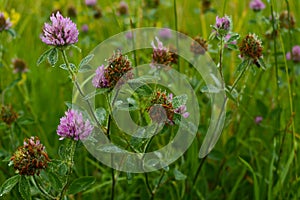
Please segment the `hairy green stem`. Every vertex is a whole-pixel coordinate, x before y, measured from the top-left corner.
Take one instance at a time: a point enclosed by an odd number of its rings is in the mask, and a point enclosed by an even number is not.
[[[221,82],[224,82],[223,73],[222,65],[223,61],[223,57],[224,45],[224,38],[222,35],[221,38],[219,50],[220,51],[219,54],[219,63],[218,67],[221,78],[223,81]]]
[[[175,26],[176,36],[176,42],[177,54],[180,55],[179,43],[178,38],[178,20],[177,11],[177,7],[176,0],[173,1],[174,5],[174,11],[173,9],[174,13]],[[180,58],[178,55],[178,71],[180,74]]]
[[[295,87],[295,81],[293,81],[293,80],[295,77],[295,69],[293,65],[292,66],[292,84],[291,83],[289,87],[290,87],[289,96],[290,101],[291,119],[291,123],[293,131],[293,150],[296,151],[296,141],[295,134],[294,119],[294,107],[293,109],[294,104],[291,93],[292,94]],[[287,6],[288,16],[288,21],[289,27],[288,31],[289,37],[289,41],[290,49],[292,49],[292,37],[291,28],[292,30],[290,19],[291,21],[291,17],[289,1],[287,0],[285,0]],[[297,157],[295,157],[294,164],[295,162],[296,170],[294,171],[297,171]],[[287,65],[285,66],[286,72],[287,73],[288,73],[287,69]],[[293,60],[293,56],[291,52],[291,60]],[[296,172],[296,174],[296,180],[298,177]],[[287,79],[288,83],[289,83],[289,78],[288,81]],[[288,79],[288,76],[287,77]]]
[[[69,157],[67,163],[68,170],[67,171],[67,176],[65,185],[64,185],[62,190],[59,196],[59,200],[62,200],[66,194],[68,188],[70,184],[70,177],[72,173],[73,170],[72,169],[74,165],[74,157],[77,144],[77,141],[73,140],[71,140],[71,143],[69,147],[70,152]]]
[[[154,197],[156,193],[156,192],[158,189],[161,183],[165,173],[165,170],[162,170],[158,183],[157,183],[152,191],[152,195],[153,193],[152,198],[153,200],[154,198]]]
[[[246,68],[245,66],[242,71],[234,82],[232,87],[231,87],[229,91],[230,91],[230,94],[232,92],[237,85],[237,84],[244,75],[248,68],[250,64],[248,61],[246,64]]]
[[[81,98],[85,98],[86,96],[82,90],[78,82],[77,83],[77,78],[75,73],[74,72],[71,68],[68,60],[66,54],[65,50],[62,50],[63,59],[67,67],[70,74],[71,78],[80,94],[83,97]],[[90,110],[90,112],[96,123],[98,127],[104,131],[104,134],[105,132],[102,127],[97,118],[93,110],[92,105],[89,99],[85,99],[86,102]]]

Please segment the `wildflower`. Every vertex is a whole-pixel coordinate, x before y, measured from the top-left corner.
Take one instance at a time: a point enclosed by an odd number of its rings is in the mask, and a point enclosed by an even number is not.
[[[119,51],[115,52],[112,57],[108,59],[108,64],[106,68],[105,78],[108,80],[108,87],[112,88],[118,84],[119,85],[123,84],[124,79],[131,79],[133,75],[131,71],[129,70],[132,70],[131,63],[127,57],[128,56],[121,55],[123,54]]]
[[[105,73],[107,73],[104,67],[104,65],[99,66],[96,70],[96,74],[93,79],[92,82],[93,86],[97,88],[107,88],[109,86],[108,83],[107,79],[105,77]]]
[[[279,30],[278,29],[274,30],[275,29],[271,28],[265,32],[265,37],[270,40],[274,39],[275,38],[279,35]]]
[[[148,8],[157,8],[159,6],[160,2],[160,0],[145,0],[145,6]]]
[[[257,35],[253,34],[248,34],[242,41],[239,45],[240,55],[241,58],[245,59],[249,59],[253,62],[252,63],[258,65],[258,61],[261,57],[262,59],[262,49],[263,51],[261,40],[258,39]]]
[[[5,31],[3,30],[7,30],[11,28],[12,24],[10,21],[10,19],[5,17],[4,14],[5,13],[0,12],[0,32]]]
[[[263,118],[262,116],[258,116],[254,118],[256,119],[254,120],[256,124],[260,124],[262,122]]]
[[[82,32],[87,33],[89,29],[88,25],[87,24],[83,24],[85,25],[82,25],[81,30]]]
[[[14,59],[13,61],[13,65],[14,71],[12,72],[17,73],[24,73],[28,71],[27,65],[26,64],[24,60],[20,59],[16,58],[18,59]]]
[[[218,34],[219,34],[223,36],[227,34],[231,29],[231,19],[227,16],[225,16],[221,18],[217,16],[216,19],[216,23],[214,27]]]
[[[202,8],[204,14],[206,12],[210,9],[211,5],[211,0],[202,0]]]
[[[0,116],[1,117],[0,119],[4,122],[9,126],[16,121],[18,117],[18,113],[14,111],[11,105],[6,106],[2,105]]]
[[[127,15],[128,13],[128,5],[125,1],[121,1],[119,4],[118,10],[118,14],[121,15]]]
[[[44,24],[43,33],[41,37],[41,39],[45,44],[50,45],[61,47],[66,46],[71,44],[75,44],[78,40],[78,35],[79,33],[77,29],[76,24],[71,21],[70,18],[64,18],[58,11],[56,14],[52,14],[50,18],[52,23],[51,25],[47,23]]]
[[[167,28],[163,28],[161,29],[160,29],[159,33],[158,31],[159,38],[164,39],[166,40],[171,38],[172,36],[171,30]]]
[[[9,13],[5,12],[3,12],[4,18],[9,19],[10,23],[11,23],[11,27],[14,27],[18,22],[20,18],[20,13],[16,12],[15,9],[11,9]]]
[[[177,62],[177,59],[174,59],[174,55],[175,53],[170,51],[167,47],[164,47],[162,42],[156,37],[155,38],[157,43],[157,47],[154,43],[154,41],[153,40],[151,44],[153,48],[152,61],[150,65],[153,68],[157,67],[160,68],[159,65],[171,66],[169,65],[174,64],[178,63]]]
[[[172,125],[174,124],[174,119],[175,115],[179,115],[185,118],[189,117],[189,113],[185,111],[187,110],[185,105],[179,105],[179,106],[175,108],[172,101],[173,99],[173,94],[171,93],[169,94],[168,95],[166,91],[163,92],[159,90],[155,92],[154,91],[153,95],[150,100],[150,104],[146,109],[149,113],[151,119],[155,122],[163,122],[161,121],[165,119],[165,116],[167,120],[165,123]],[[163,112],[161,108],[165,109],[164,110]]]
[[[40,141],[38,137],[30,137],[32,138],[28,138],[24,139],[24,141],[23,145],[18,148],[14,154],[10,159],[13,165],[16,172],[22,175],[32,176],[36,174],[39,175],[41,170],[46,168],[50,160],[45,150],[45,149],[44,145],[40,143]]]
[[[69,109],[69,110],[65,112],[65,116],[60,119],[60,124],[59,124],[57,129],[57,133],[60,137],[60,141],[66,138],[70,138],[76,140],[83,140],[87,138],[91,133],[93,131],[93,127],[90,122],[89,120],[84,120],[82,114],[73,109]]]
[[[293,60],[295,63],[300,62],[300,46],[298,45],[297,45],[292,48],[292,52],[288,52],[286,55],[286,59],[289,60],[293,59]]]
[[[85,0],[85,4],[90,7],[92,7],[96,5],[97,4],[97,0]]]
[[[204,55],[205,53],[208,49],[207,41],[201,37],[200,36],[196,36],[193,40],[190,47],[190,51],[194,53],[195,56],[200,55]]]
[[[94,13],[94,15],[93,15],[95,19],[98,19],[102,17],[102,11],[99,7],[95,7],[93,11]]]
[[[265,9],[266,6],[265,5],[261,0],[253,0],[249,3],[249,7],[254,11],[257,12],[262,10]]]
[[[281,12],[279,16],[280,26],[280,27],[288,29],[293,28],[295,28],[296,23],[294,15],[291,12],[290,15],[289,15],[288,11],[284,10],[286,11]]]
[[[181,106],[175,109],[174,112],[181,115],[185,118],[186,118],[190,115],[189,114],[186,110],[187,110],[186,105],[181,105]]]
[[[72,5],[68,7],[67,11],[67,15],[70,17],[76,18],[77,16],[77,12],[76,8]]]
[[[125,36],[127,40],[132,40],[133,38],[133,33],[130,31],[126,33]]]

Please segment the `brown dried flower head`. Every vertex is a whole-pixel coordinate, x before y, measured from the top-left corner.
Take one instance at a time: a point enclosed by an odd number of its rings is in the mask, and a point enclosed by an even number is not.
[[[296,23],[294,15],[291,13],[290,12],[290,17],[288,11],[284,10],[286,11],[281,12],[279,16],[280,27],[288,29],[291,28],[295,28]]]
[[[250,59],[255,63],[262,57],[262,53],[263,49],[262,44],[260,39],[258,39],[257,35],[253,34],[248,34],[241,42],[239,45],[240,54],[241,58],[246,59]]]
[[[50,160],[47,153],[46,153],[44,145],[40,143],[40,141],[38,137],[30,137],[32,138],[28,138],[24,139],[24,144],[18,148],[14,154],[11,158],[15,171],[21,175],[34,176],[36,173],[38,176],[41,170],[46,168]]]
[[[24,73],[28,71],[27,65],[24,60],[17,58],[15,59],[14,59],[12,63],[13,63],[14,73]]]
[[[196,36],[193,41],[190,47],[191,52],[192,52],[196,55],[204,55],[205,53],[208,49],[208,45],[206,40],[199,36]]]
[[[162,116],[156,116],[154,112],[152,112],[151,108],[153,108],[153,105],[159,105],[163,107],[165,111],[168,121],[171,122],[173,121],[174,111],[174,109],[171,100],[172,97],[167,95],[166,91],[162,92],[163,91],[157,90],[153,95],[150,101],[150,105],[147,109],[147,110],[149,113],[152,120],[158,123],[161,117]],[[158,113],[161,114],[161,113],[162,112]]]
[[[10,125],[16,121],[18,117],[18,113],[14,111],[11,105],[6,105],[8,106],[2,105],[0,116],[2,121],[6,123],[6,124],[10,126]]]
[[[170,66],[173,64],[177,64],[178,59],[178,55],[176,53],[177,50],[173,47],[172,46],[169,48],[165,47],[161,41],[156,37],[155,37],[157,44],[156,46],[153,40],[151,44],[153,48],[152,59],[152,61],[150,65],[153,68],[157,67],[160,68],[160,65],[169,66]]]
[[[108,59],[108,66],[104,69],[106,70],[105,74],[105,78],[108,82],[108,88],[113,87],[118,83],[118,85],[122,85],[122,80],[121,82],[119,81],[122,77],[125,78],[127,80],[131,78],[132,78],[133,74],[129,71],[132,69],[131,64],[131,63],[127,57],[127,56],[122,55],[121,51],[116,51],[118,52],[114,53],[112,57]],[[123,77],[124,75],[127,77]]]

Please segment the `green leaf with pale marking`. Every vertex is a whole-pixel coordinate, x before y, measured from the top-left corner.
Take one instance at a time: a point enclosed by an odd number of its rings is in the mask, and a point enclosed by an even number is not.
[[[94,111],[95,117],[96,115],[97,120],[101,125],[104,124],[106,117],[106,110],[102,107],[98,108]]]
[[[227,48],[233,50],[238,50],[238,46],[234,44],[227,44]]]
[[[79,69],[82,69],[80,68],[86,65],[93,59],[94,55],[95,54],[91,54],[87,56],[81,60],[79,65]]]
[[[227,41],[227,43],[229,43],[237,40],[241,37],[240,36],[239,34],[235,34],[231,36]]]
[[[39,57],[37,61],[37,65],[39,65],[46,60],[49,54],[52,50],[52,48],[46,51]]]
[[[185,105],[187,101],[188,98],[186,94],[178,96],[177,96],[172,99],[172,104],[175,109],[181,106],[181,105]]]
[[[78,71],[79,72],[81,73],[86,72],[92,70],[92,67],[89,65],[84,65],[80,67]]]
[[[175,168],[173,172],[176,180],[184,180],[188,177],[187,176],[183,174],[183,173],[176,169]]]
[[[48,57],[48,61],[52,67],[54,67],[58,60],[58,52],[57,48],[53,48],[49,53],[47,59]]]
[[[67,194],[76,194],[87,189],[93,184],[94,184],[96,180],[95,177],[89,176],[85,177],[81,177],[74,180],[70,185],[68,189]]]
[[[19,181],[20,179],[20,175],[16,175],[12,177],[11,177],[5,181],[2,185],[0,189],[0,196],[4,196],[2,195],[9,193]]]
[[[60,191],[63,186],[62,182],[58,175],[57,174],[52,172],[48,172],[48,176],[50,184],[50,185],[55,189],[53,190]]]
[[[21,176],[20,180],[19,181],[19,192],[21,196],[24,200],[31,200],[31,198],[30,185],[28,180],[25,176]]]
[[[203,93],[219,93],[221,90],[215,86],[213,85],[206,85],[202,87],[200,91]]]

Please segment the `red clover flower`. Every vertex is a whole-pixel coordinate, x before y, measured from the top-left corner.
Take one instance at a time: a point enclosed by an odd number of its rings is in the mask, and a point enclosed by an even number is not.
[[[226,36],[224,35],[228,34],[231,29],[232,23],[231,24],[231,19],[227,16],[221,17],[221,19],[218,15],[216,18],[216,23],[214,27],[218,34],[222,35],[220,36]]]
[[[265,9],[266,6],[265,5],[261,0],[253,0],[249,3],[249,7],[254,11],[257,12],[262,10]]]
[[[83,140],[87,138],[91,133],[93,131],[93,127],[90,122],[89,120],[84,120],[82,114],[75,110],[71,109],[69,109],[69,110],[65,112],[65,116],[60,119],[60,124],[59,124],[57,129],[57,133],[60,137],[60,141],[66,138],[70,138],[76,140]]]
[[[79,32],[78,32],[76,24],[71,21],[70,18],[64,18],[58,11],[56,14],[52,14],[50,18],[52,24],[46,23],[45,22],[43,30],[43,34],[41,37],[42,42],[46,43],[45,44],[59,47],[66,46],[72,44],[74,44],[78,42],[78,38]]]
[[[88,6],[92,7],[96,5],[97,4],[97,0],[85,0],[85,4]]]
[[[107,73],[105,69],[105,67],[106,66],[102,65],[100,66],[96,69],[96,73],[92,81],[93,86],[97,88],[107,88],[109,86],[108,81],[105,77],[105,73]]]
[[[288,52],[286,55],[286,59],[289,60],[291,60],[293,57],[293,62],[297,63],[300,62],[300,46],[298,45],[297,45],[292,48],[292,52]]]

